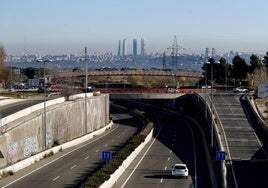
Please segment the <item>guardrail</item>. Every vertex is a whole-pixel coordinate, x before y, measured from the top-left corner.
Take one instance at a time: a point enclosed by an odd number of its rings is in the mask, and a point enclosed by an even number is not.
[[[214,133],[219,144],[219,149],[222,151],[224,151],[224,149],[223,145],[222,140],[224,141],[228,149],[228,147],[227,140],[225,134],[222,124],[220,120],[217,112],[213,103],[211,103],[211,98],[209,97],[205,97],[209,100],[208,102],[204,99],[202,95],[197,94],[195,95],[199,95],[197,97],[201,96],[201,99],[204,104],[207,105],[208,109],[209,109],[211,118],[213,119],[213,123],[214,125],[213,130],[216,129],[216,135],[214,130]],[[225,161],[221,161],[222,180],[222,187],[227,187],[227,170]],[[221,136],[219,129],[220,129],[223,135],[223,139]],[[214,114],[218,121],[216,123],[215,121]],[[230,152],[228,151],[229,158],[230,160]],[[211,107],[209,104],[209,103],[212,104],[212,110]],[[218,124],[219,122],[219,126]]]

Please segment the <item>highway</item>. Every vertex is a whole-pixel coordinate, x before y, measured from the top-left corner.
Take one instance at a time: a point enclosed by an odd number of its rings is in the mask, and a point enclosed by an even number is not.
[[[12,176],[5,178],[0,181],[0,187],[35,187],[43,188],[51,187],[49,188],[58,187],[76,187],[99,168],[104,163],[101,159],[101,154],[103,150],[109,150],[113,153],[119,149],[127,140],[144,126],[143,118],[140,114],[135,116],[133,112],[129,113],[128,110],[111,105],[111,116],[114,120],[113,128],[101,135],[96,137],[88,142],[53,155],[53,156],[46,158],[16,173]]]
[[[243,104],[245,100],[243,95],[239,94],[214,94],[213,98],[213,102],[215,107],[223,126],[227,140],[227,144],[223,145],[231,159],[232,163],[232,168],[228,169],[229,173],[227,174],[232,174],[233,178],[229,176],[229,187],[241,187],[245,188],[250,187],[268,187],[267,176],[266,174],[268,170],[268,163],[266,162],[268,159],[267,155],[267,151],[264,149],[262,140],[258,137],[255,130],[257,125],[253,123],[251,119],[251,115],[253,115],[249,113],[249,108]]]
[[[1,110],[0,112],[1,118],[3,118],[7,116],[17,112],[26,108],[32,106],[36,104],[41,103],[45,100],[43,99],[34,99],[32,100],[28,100],[12,103],[7,105],[1,106]]]
[[[177,115],[173,115],[166,113],[157,112],[158,125],[155,129],[154,134],[154,138],[142,151],[135,160],[126,170],[113,187],[116,188],[121,187],[132,188],[137,187],[142,188],[175,187],[202,187],[207,188],[212,187],[209,175],[206,156],[205,157],[205,152],[200,135],[194,126],[189,124],[189,122]],[[189,171],[189,175],[188,179],[177,177],[171,177],[171,167],[176,163],[185,163],[188,167]]]
[[[10,103],[11,104],[3,105],[3,106],[1,105],[0,115],[1,115],[0,117],[3,118],[24,109],[37,104],[40,103],[44,102],[44,98],[34,98],[32,99],[27,99],[23,101]],[[47,96],[46,100],[52,100],[60,97],[56,95],[48,97]]]

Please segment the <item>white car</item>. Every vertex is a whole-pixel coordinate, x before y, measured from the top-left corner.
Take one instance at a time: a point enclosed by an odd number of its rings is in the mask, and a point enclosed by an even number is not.
[[[248,91],[248,89],[243,87],[236,87],[238,88],[234,88],[233,91],[236,93],[247,93]]]
[[[174,164],[176,165],[172,166],[172,176],[179,176],[183,177],[188,178],[188,175],[189,171],[186,165],[187,164]]]
[[[167,88],[166,92],[167,91],[169,93],[179,93],[179,90],[174,88]]]

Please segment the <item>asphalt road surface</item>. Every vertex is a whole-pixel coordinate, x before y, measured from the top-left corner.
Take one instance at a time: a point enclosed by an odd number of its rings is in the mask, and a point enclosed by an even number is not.
[[[28,107],[32,106],[36,104],[41,103],[45,100],[41,99],[34,99],[32,100],[27,100],[19,102],[13,103],[3,106],[1,106],[1,112],[0,110],[1,116],[1,118],[3,118],[7,116],[15,113]]]
[[[111,130],[107,131],[102,135],[96,137],[92,140],[59,153],[55,154],[51,157],[46,158],[35,164],[16,173],[12,176],[0,180],[0,187],[15,187],[13,188],[22,187],[44,188],[51,187],[49,188],[68,187],[76,187],[99,168],[103,163],[101,156],[103,150],[109,150],[113,153],[119,149],[132,135],[136,134],[138,130],[142,128],[144,124],[142,120],[128,113],[124,110],[112,107],[111,108],[111,116],[118,120],[114,120],[115,124]]]
[[[232,187],[250,188],[252,187],[256,188],[260,187],[268,187],[268,177],[267,173],[268,171],[267,154],[263,146],[262,142],[257,136],[255,129],[258,125],[254,124],[250,117],[250,115],[247,106],[243,105],[243,101],[245,100],[241,94],[214,94],[213,101],[224,129],[228,145],[228,151],[227,151],[230,155],[232,162],[232,168],[228,168],[228,175],[232,174],[232,182],[229,175],[229,186]]]
[[[212,186],[209,177],[209,173],[203,146],[200,136],[192,126],[185,120],[178,116],[159,112],[157,115],[159,125],[155,128],[154,135],[154,139],[151,140],[133,162],[126,170],[113,187],[116,188],[122,187],[129,188],[151,188],[170,187],[168,188],[177,187],[187,188],[194,187],[201,187],[208,188]],[[188,166],[189,172],[189,176],[187,179],[179,177],[173,177],[171,174],[171,167],[177,163],[184,163]]]

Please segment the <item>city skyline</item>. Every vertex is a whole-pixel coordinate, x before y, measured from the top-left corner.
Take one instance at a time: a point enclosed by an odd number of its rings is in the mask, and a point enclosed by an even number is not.
[[[151,54],[156,52],[163,53],[166,49],[172,45],[173,36],[176,35],[178,40],[178,45],[186,49],[186,53],[204,53],[204,48],[215,48],[218,53],[224,53],[230,51],[261,53],[268,51],[268,26],[266,26],[264,11],[262,7],[267,7],[268,2],[264,0],[256,0],[253,3],[247,0],[238,0],[234,1],[228,0],[217,2],[210,0],[199,1],[197,0],[169,0],[165,1],[151,0],[144,1],[138,0],[134,2],[121,0],[114,1],[104,0],[95,0],[87,1],[79,0],[75,1],[67,0],[57,0],[37,1],[27,0],[23,1],[17,0],[2,0],[0,3],[0,17],[1,21],[0,42],[5,48],[7,54],[18,55],[23,53],[34,54],[79,54],[86,45],[90,54],[105,53],[105,52],[117,54],[118,46],[118,39],[127,39],[130,41],[126,44],[127,54],[132,53],[132,44],[131,40],[135,38],[146,38],[146,53]]]

